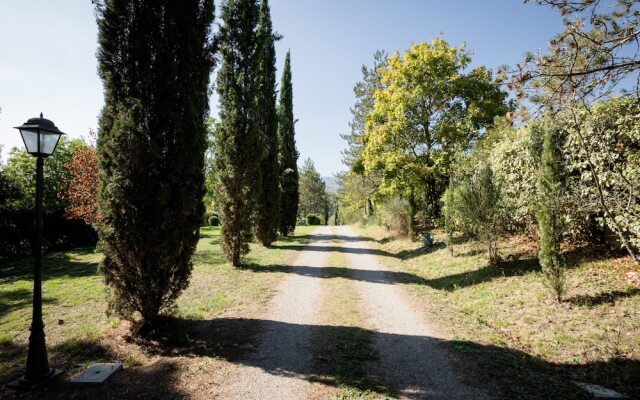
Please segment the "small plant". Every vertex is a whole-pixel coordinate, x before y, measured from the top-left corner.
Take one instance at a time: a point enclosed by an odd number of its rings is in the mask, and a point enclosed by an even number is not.
[[[320,225],[321,223],[321,219],[318,215],[314,214],[308,214],[306,218],[307,225]]]
[[[208,219],[208,226],[219,226],[219,216],[216,214],[211,214]]]
[[[486,246],[491,264],[495,264],[499,259],[497,248],[497,242],[501,230],[500,197],[500,187],[494,182],[493,171],[489,166],[484,166],[477,174],[462,184],[456,189],[452,203],[455,214],[459,218],[462,231],[474,237],[480,242]]]

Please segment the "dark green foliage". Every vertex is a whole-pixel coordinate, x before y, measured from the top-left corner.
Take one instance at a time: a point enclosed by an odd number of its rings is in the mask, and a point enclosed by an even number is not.
[[[288,52],[286,56],[284,68],[281,83],[280,92],[278,136],[280,141],[279,167],[281,195],[280,202],[280,217],[279,230],[282,235],[286,236],[290,234],[294,231],[298,212],[299,192],[298,171],[297,162],[299,154],[296,148],[295,137],[295,120],[293,114],[293,97],[291,77],[290,52]]]
[[[449,187],[445,192],[443,196],[443,207],[442,212],[443,212],[445,236],[446,245],[452,255],[454,254],[453,245],[453,240],[452,240],[454,229],[454,184],[453,179],[451,176],[449,179]]]
[[[68,140],[62,137],[54,154],[46,158],[44,165],[44,180],[45,186],[43,202],[45,212],[63,214],[66,207],[62,193],[66,192],[66,182],[69,176],[67,165],[71,159],[75,149],[85,145],[80,139]],[[14,197],[9,203],[13,209],[18,209],[32,211],[34,206],[36,158],[20,148],[12,148],[7,163],[2,171],[9,181],[13,183],[20,195]]]
[[[303,218],[312,213],[319,215],[327,215],[329,208],[328,195],[326,191],[326,184],[322,179],[313,162],[310,158],[307,158],[299,172],[299,209],[300,213]]]
[[[493,170],[486,165],[473,176],[456,188],[453,203],[453,214],[457,219],[461,229],[465,233],[473,236],[487,247],[488,252],[491,263],[496,263],[499,258],[497,250],[497,242],[502,227],[500,210],[501,190],[494,180]],[[454,217],[450,214],[450,218]]]
[[[0,170],[0,258],[31,254],[31,240],[33,236],[35,189],[35,158],[25,151],[13,148],[6,164]],[[56,152],[44,161],[44,216],[43,247],[44,251],[67,249],[78,246],[95,245],[97,238],[95,230],[81,220],[68,219],[65,214],[67,203],[61,194],[67,190],[68,164],[76,150],[86,146],[81,140],[67,140],[63,138],[58,145]]]
[[[98,6],[99,48],[98,52],[99,74],[104,83],[105,103],[100,119],[97,147],[101,182],[99,198],[101,248],[105,256],[101,271],[114,296],[112,305],[118,313],[129,318],[134,310],[140,313],[147,327],[151,326],[161,311],[170,306],[188,284],[192,269],[191,258],[195,250],[204,209],[204,154],[206,145],[209,77],[214,63],[214,51],[211,30],[214,17],[214,0],[186,0],[178,2],[167,0],[106,0]]]
[[[276,57],[274,45],[275,37],[273,33],[268,0],[262,0],[260,7],[260,14],[257,35],[258,46],[257,53],[256,87],[257,92],[255,109],[257,113],[256,118],[265,153],[260,168],[262,176],[262,187],[256,210],[256,222],[255,233],[257,238],[264,246],[268,246],[276,240],[279,220],[280,190],[278,159],[278,138],[276,100]]]
[[[306,217],[307,226],[308,225],[319,225],[322,223],[321,219],[318,215],[314,214],[308,214]]]
[[[217,214],[212,214],[208,219],[208,226],[219,226],[220,222],[219,217]]]
[[[558,148],[556,144],[553,130],[547,129],[544,133],[543,151],[541,155],[538,182],[538,204],[536,216],[538,220],[540,241],[539,261],[546,279],[546,283],[554,293],[557,300],[561,302],[565,289],[565,268],[559,254],[559,247],[562,236],[562,223],[561,184]]]
[[[234,267],[239,267],[241,256],[249,252],[249,243],[252,238],[252,218],[262,186],[260,168],[264,153],[264,149],[256,119],[255,100],[257,95],[255,73],[257,69],[257,40],[258,6],[255,0],[228,0],[222,4],[222,24],[219,35],[221,59],[222,65],[217,77],[217,89],[220,100],[220,120],[215,130],[215,165],[217,210],[220,214],[222,233],[222,247],[228,259]]]

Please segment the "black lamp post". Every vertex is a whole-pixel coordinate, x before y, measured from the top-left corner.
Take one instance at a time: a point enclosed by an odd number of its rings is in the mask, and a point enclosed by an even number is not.
[[[42,316],[42,259],[43,199],[43,171],[44,159],[54,153],[62,133],[49,119],[44,119],[41,113],[39,118],[31,118],[24,124],[15,128],[19,130],[28,153],[36,157],[35,232],[33,242],[33,253],[35,261],[34,268],[34,284],[32,324],[30,330],[28,354],[25,374],[20,378],[10,383],[9,387],[20,389],[30,389],[41,385],[50,379],[60,374],[61,370],[49,367]]]

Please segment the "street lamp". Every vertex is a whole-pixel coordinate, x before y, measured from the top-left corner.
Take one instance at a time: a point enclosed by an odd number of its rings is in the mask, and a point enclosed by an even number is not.
[[[41,385],[63,371],[49,367],[42,316],[42,257],[43,197],[43,172],[44,158],[53,154],[60,138],[63,134],[50,120],[44,119],[41,112],[40,117],[31,118],[24,124],[15,128],[19,130],[28,153],[36,157],[35,231],[32,246],[35,261],[34,266],[34,283],[32,323],[30,329],[29,343],[26,370],[22,377],[12,382],[7,386],[18,389],[30,389]]]

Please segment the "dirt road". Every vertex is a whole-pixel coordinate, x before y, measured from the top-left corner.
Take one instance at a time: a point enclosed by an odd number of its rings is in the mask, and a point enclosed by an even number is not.
[[[413,307],[394,273],[383,266],[377,257],[383,257],[364,239],[358,237],[350,227],[321,227],[315,232],[307,246],[299,248],[301,253],[296,263],[289,269],[287,278],[281,283],[278,293],[270,305],[270,311],[261,323],[263,327],[256,340],[256,350],[244,360],[236,381],[221,389],[218,398],[230,399],[314,399],[322,396],[322,385],[316,382],[317,372],[314,365],[313,338],[326,327],[317,325],[317,316],[322,310],[322,291],[331,267],[327,262],[329,252],[341,253],[346,257],[349,277],[355,281],[360,300],[359,307],[366,317],[368,326],[373,328],[374,346],[378,354],[377,361],[366,367],[387,387],[401,399],[490,399],[487,394],[464,383],[463,377],[451,366],[451,355],[439,345],[443,340],[436,335],[423,315]]]

